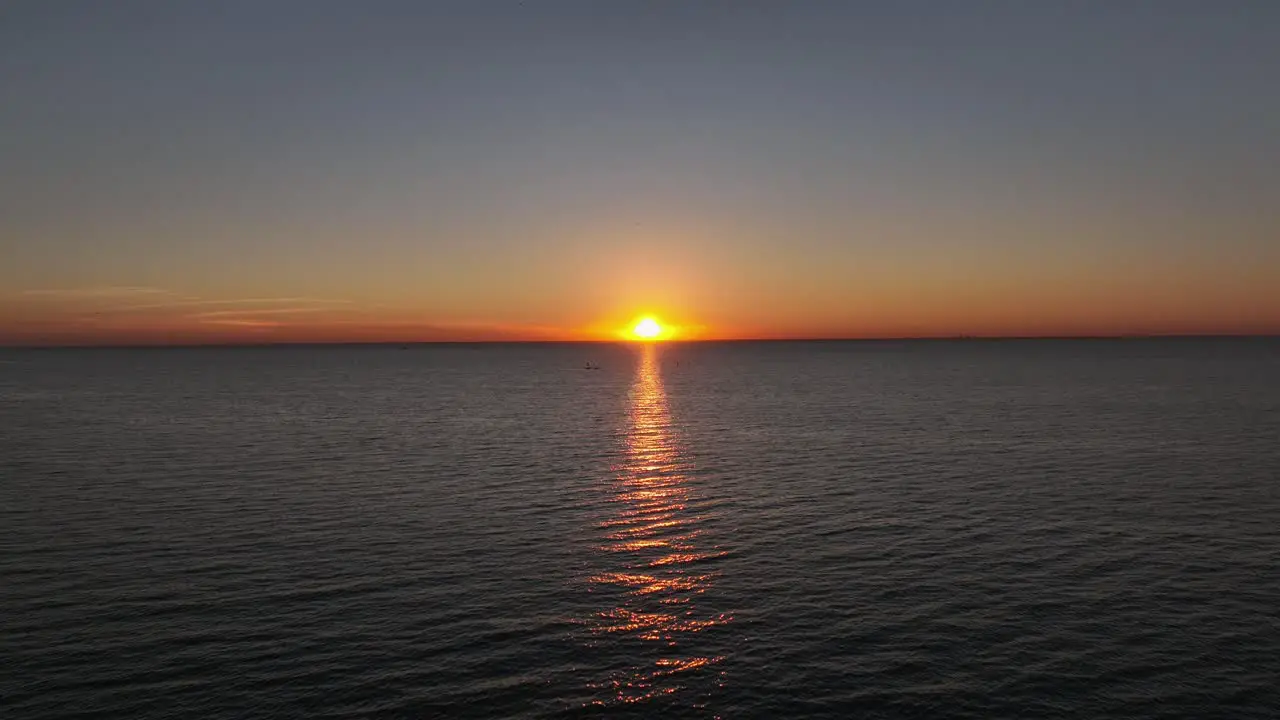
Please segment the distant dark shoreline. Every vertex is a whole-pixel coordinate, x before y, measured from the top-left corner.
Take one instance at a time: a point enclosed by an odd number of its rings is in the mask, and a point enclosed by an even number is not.
[[[887,343],[968,343],[1022,342],[1189,341],[1224,340],[1233,341],[1280,341],[1280,334],[1133,334],[1129,335],[1031,336],[950,336],[850,338],[751,338],[664,341],[659,344],[680,345],[794,344]],[[425,347],[568,346],[578,345],[589,346],[641,344],[623,340],[518,340],[438,341],[373,342],[301,342],[130,344],[76,344],[0,345],[0,350],[118,350],[316,348],[378,348],[387,349]]]

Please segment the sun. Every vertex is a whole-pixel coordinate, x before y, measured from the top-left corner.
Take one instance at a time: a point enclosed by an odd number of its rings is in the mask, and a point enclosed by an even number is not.
[[[663,333],[663,329],[657,320],[651,317],[645,317],[641,319],[632,327],[631,332],[634,337],[646,340],[652,340],[657,338]]]

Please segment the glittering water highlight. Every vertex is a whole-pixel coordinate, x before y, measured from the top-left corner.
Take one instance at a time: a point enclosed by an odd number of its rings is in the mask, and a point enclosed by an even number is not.
[[[724,656],[698,655],[689,648],[691,635],[733,621],[729,614],[706,611],[697,600],[714,582],[718,572],[710,561],[726,556],[727,550],[700,542],[701,525],[715,507],[695,504],[687,460],[681,457],[680,441],[673,430],[655,347],[645,346],[630,393],[630,426],[626,436],[625,462],[614,469],[616,476],[603,491],[609,493],[614,515],[598,523],[604,541],[600,548],[607,566],[614,568],[589,577],[593,591],[617,605],[599,611],[587,624],[597,643],[625,643],[635,648],[626,654],[642,664],[612,671],[607,679],[592,685],[603,691],[596,704],[641,702],[707,685],[690,678],[693,673],[711,673]]]

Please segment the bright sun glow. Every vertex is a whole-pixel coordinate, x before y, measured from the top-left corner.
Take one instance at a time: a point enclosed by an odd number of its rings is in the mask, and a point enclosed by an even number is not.
[[[645,317],[636,323],[631,331],[634,336],[641,339],[654,339],[660,336],[663,330],[660,324],[653,317]]]

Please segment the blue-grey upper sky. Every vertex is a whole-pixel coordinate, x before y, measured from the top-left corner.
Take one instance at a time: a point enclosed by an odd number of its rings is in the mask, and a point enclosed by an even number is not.
[[[1268,1],[954,2],[352,2],[18,1],[0,5],[0,298],[0,335],[18,338],[192,333],[243,328],[290,337],[376,327],[426,338],[449,335],[576,336],[652,309],[711,334],[885,334],[1280,330],[1280,4]]]

